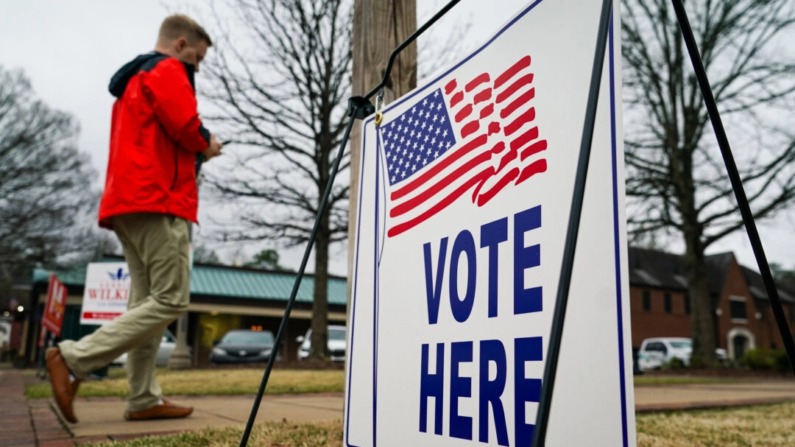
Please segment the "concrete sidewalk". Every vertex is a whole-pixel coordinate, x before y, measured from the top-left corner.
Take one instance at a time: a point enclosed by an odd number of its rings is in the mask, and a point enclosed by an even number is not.
[[[756,382],[717,384],[671,385],[657,386],[641,386],[635,387],[635,401],[637,413],[661,411],[672,411],[717,408],[766,404],[789,401],[795,401],[795,380],[766,380]]]
[[[208,428],[243,427],[247,420],[254,400],[254,396],[173,397],[172,401],[193,406],[194,412],[191,417],[183,419],[130,422],[122,419],[126,403],[122,398],[77,398],[74,404],[79,422],[75,424],[67,424],[57,411],[54,401],[47,399],[26,400],[25,395],[25,383],[40,383],[38,378],[23,376],[20,370],[12,369],[6,365],[0,365],[0,447],[63,447],[171,434]],[[342,418],[343,398],[341,394],[315,394],[311,395],[265,396],[260,406],[257,422],[288,420],[292,422],[329,421]]]
[[[193,397],[180,396],[168,398],[176,403],[193,406],[195,411],[190,417],[183,419],[143,421],[129,422],[122,418],[126,403],[120,398],[77,398],[74,404],[79,423],[66,425],[76,439],[99,438],[124,439],[137,434],[157,435],[176,432],[199,430],[205,428],[219,428],[233,426],[243,426],[247,422],[254,399],[254,396],[227,396]],[[294,396],[265,396],[258,411],[257,422],[288,420],[292,422],[329,421],[342,418],[343,395],[296,395]]]

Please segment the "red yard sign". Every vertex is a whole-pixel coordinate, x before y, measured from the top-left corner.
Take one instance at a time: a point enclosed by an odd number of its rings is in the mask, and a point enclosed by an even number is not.
[[[57,278],[54,274],[51,273],[44,314],[42,320],[42,326],[58,336],[60,336],[65,311],[67,292],[66,288]]]

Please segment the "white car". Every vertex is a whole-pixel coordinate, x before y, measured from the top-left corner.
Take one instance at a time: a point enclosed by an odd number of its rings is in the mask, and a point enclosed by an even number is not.
[[[692,353],[692,340],[689,338],[680,338],[671,337],[667,338],[652,338],[644,340],[638,353],[638,367],[643,370],[657,369],[668,363],[676,359],[680,360],[686,368],[689,366]],[[718,348],[716,354],[719,360],[726,360],[726,351],[722,349]]]
[[[0,361],[5,361],[10,344],[11,332],[12,325],[11,321],[0,319]]]
[[[11,331],[12,326],[11,322],[0,318],[0,349],[9,345],[10,345]]]
[[[346,342],[346,326],[329,325],[328,328],[328,340],[327,345],[331,360],[341,362],[345,360]],[[311,346],[311,339],[312,331],[310,328],[305,335],[297,337],[296,341],[301,344],[298,350],[298,360],[304,360],[308,358]]]
[[[167,330],[162,339],[157,355],[156,366],[161,367],[166,367],[173,351],[176,346],[176,338],[171,332]],[[127,353],[124,353],[112,362],[111,366],[125,367],[127,363]]]

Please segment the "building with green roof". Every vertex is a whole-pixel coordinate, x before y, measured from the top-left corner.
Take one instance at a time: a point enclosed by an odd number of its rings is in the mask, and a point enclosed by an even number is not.
[[[187,341],[193,352],[193,362],[195,366],[206,363],[214,341],[219,339],[230,329],[248,329],[277,331],[296,277],[296,273],[241,267],[201,264],[195,264],[191,276],[191,301],[188,311]],[[68,289],[67,305],[62,332],[63,339],[77,339],[95,330],[97,326],[80,325],[80,314],[86,277],[87,265],[68,270],[52,272]],[[306,333],[311,324],[314,283],[314,275],[307,275],[303,278],[288,324],[281,355],[287,360],[294,360],[299,346],[296,339]],[[35,347],[51,272],[37,268],[33,273],[30,302],[33,309],[26,323],[23,351],[32,363],[37,354]],[[345,324],[347,287],[345,278],[330,276],[328,283],[329,324]],[[104,262],[123,262],[121,257],[105,257]],[[177,333],[176,321],[170,328],[171,332]]]

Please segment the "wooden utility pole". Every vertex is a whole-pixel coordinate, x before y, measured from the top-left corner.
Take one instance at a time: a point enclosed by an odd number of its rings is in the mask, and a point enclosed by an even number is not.
[[[395,47],[413,33],[417,29],[416,8],[416,0],[355,0],[352,49],[353,53],[352,61],[353,65],[352,90],[353,95],[364,95],[382,79],[390,54]],[[348,241],[348,279],[353,277],[353,261],[355,254],[355,235],[357,218],[361,143],[361,122],[357,122],[353,128],[350,143],[351,151],[349,224]],[[384,96],[385,104],[389,104],[397,98],[415,88],[417,83],[417,49],[415,41],[396,58]],[[350,305],[352,281],[348,280],[348,303]]]

